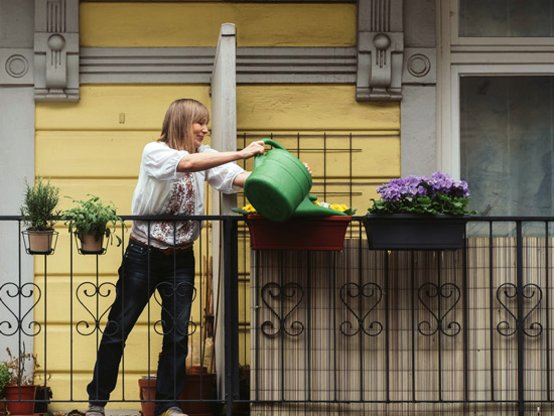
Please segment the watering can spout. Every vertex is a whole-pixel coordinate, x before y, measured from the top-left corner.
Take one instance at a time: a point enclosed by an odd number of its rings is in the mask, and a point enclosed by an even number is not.
[[[277,142],[271,139],[265,138],[263,142],[274,147],[262,155],[255,156],[254,169],[245,182],[244,191],[248,200],[261,215],[273,221],[285,221],[292,216],[296,209],[308,194],[312,185],[312,178],[304,164],[296,157],[291,154]]]

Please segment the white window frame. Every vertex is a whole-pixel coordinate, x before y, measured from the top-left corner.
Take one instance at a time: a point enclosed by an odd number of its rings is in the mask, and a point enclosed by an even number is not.
[[[437,104],[437,151],[439,168],[456,178],[460,178],[461,166],[460,143],[460,78],[464,76],[503,76],[518,75],[522,76],[545,75],[554,76],[554,38],[508,38],[484,37],[478,38],[458,36],[458,0],[437,0],[436,5],[437,9],[438,59]]]
[[[552,45],[553,37],[461,37],[458,35],[459,31],[459,21],[458,17],[459,13],[458,0],[447,0],[449,11],[451,30],[450,40],[452,45],[481,45],[485,43],[488,45],[507,45],[511,46],[516,45]],[[483,42],[485,38],[487,42]]]

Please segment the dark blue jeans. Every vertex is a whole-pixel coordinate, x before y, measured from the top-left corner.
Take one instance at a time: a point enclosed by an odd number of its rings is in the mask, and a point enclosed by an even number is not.
[[[116,285],[116,298],[111,308],[99,348],[92,381],[87,387],[90,405],[105,406],[116,385],[119,367],[126,339],[153,293],[157,289],[162,306],[160,326],[163,332],[163,340],[158,362],[156,390],[156,416],[171,407],[177,406],[177,398],[184,388],[185,361],[188,350],[188,326],[194,289],[194,270],[195,264],[193,250],[178,251],[176,255],[167,255],[158,250],[130,242],[119,270],[119,279]]]

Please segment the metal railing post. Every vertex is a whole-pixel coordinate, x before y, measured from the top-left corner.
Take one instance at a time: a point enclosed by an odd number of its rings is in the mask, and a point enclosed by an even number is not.
[[[517,321],[516,325],[517,333],[517,360],[518,366],[517,370],[518,408],[518,415],[523,416],[525,412],[525,353],[524,342],[525,344],[524,324],[525,318],[523,293],[524,289],[523,278],[523,241],[522,222],[517,220],[516,225],[516,283]]]
[[[238,387],[239,383],[238,370],[238,363],[239,359],[238,348],[238,334],[239,330],[238,325],[238,230],[236,217],[230,216],[223,216],[223,241],[224,257],[223,261],[224,267],[223,273],[224,283],[224,310],[225,316],[224,320],[225,326],[225,376],[224,380],[225,386],[225,394],[226,416],[232,416],[233,408],[233,403],[238,397]]]

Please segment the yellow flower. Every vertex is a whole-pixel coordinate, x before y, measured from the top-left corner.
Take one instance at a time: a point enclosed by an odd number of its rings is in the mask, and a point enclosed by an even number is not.
[[[347,213],[347,211],[349,215],[353,215],[351,214],[356,211],[355,210],[351,210],[346,204],[333,203],[329,203],[324,201],[320,202],[320,201],[316,199],[311,202],[315,205],[331,209],[337,211]]]
[[[348,208],[349,207],[345,204],[332,203],[330,206],[330,208],[334,210],[343,212],[347,210]]]
[[[256,211],[256,209],[250,204],[248,204],[244,206],[243,205],[242,210],[251,213],[255,213]]]

